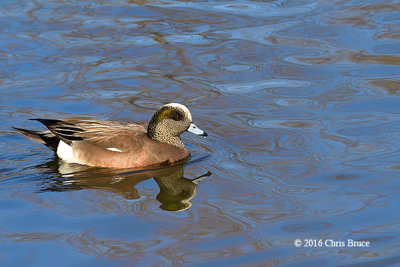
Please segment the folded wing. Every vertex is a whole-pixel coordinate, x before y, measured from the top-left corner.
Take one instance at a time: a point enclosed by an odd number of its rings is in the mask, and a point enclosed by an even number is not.
[[[52,134],[70,146],[74,141],[86,141],[113,151],[125,152],[131,150],[140,145],[136,143],[131,143],[135,140],[139,140],[137,137],[141,135],[147,135],[147,123],[127,123],[112,121],[80,120],[64,120],[42,119],[33,119],[40,122],[48,128]]]

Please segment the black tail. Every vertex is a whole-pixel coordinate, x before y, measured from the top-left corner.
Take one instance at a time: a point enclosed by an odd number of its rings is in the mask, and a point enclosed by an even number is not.
[[[73,123],[61,120],[49,119],[45,119],[36,118],[30,120],[34,120],[38,121],[48,128],[51,132],[54,135],[61,140],[70,145],[72,141],[83,140],[83,138],[76,134],[84,131],[78,127],[74,124]]]
[[[54,134],[49,131],[38,131],[25,129],[13,127],[12,128],[18,131],[24,135],[25,136],[31,139],[42,143],[55,151],[56,151],[59,143],[60,139],[55,136]]]

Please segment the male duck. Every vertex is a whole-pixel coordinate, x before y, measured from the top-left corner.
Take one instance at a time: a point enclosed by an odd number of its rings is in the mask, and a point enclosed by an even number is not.
[[[92,166],[123,168],[130,168],[143,167],[156,164],[177,162],[188,157],[190,152],[180,139],[180,134],[187,131],[206,137],[207,133],[198,128],[192,121],[191,114],[186,106],[176,103],[169,103],[159,108],[152,117],[149,123],[128,123],[112,121],[35,119],[45,125],[49,129],[45,131],[38,131],[14,128],[27,137],[40,142],[54,150],[61,159],[68,163],[77,163]]]

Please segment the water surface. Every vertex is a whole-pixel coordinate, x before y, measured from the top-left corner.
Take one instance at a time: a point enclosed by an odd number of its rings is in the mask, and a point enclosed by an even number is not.
[[[46,0],[3,0],[0,4],[0,209],[0,263],[5,266],[27,265],[92,266],[222,265],[226,266],[325,265],[351,264],[388,266],[399,262],[400,232],[399,198],[400,184],[400,97],[399,3],[395,1],[140,1],[129,0],[79,1]],[[183,138],[193,152],[188,162],[154,170],[116,170],[64,164],[56,159],[50,150],[17,134],[11,127],[39,129],[40,125],[27,119],[41,117],[147,121],[158,107],[169,102],[179,102],[188,106],[198,126],[209,133],[207,140],[185,133]],[[344,241],[348,239],[371,242],[368,248],[320,246],[304,248],[305,239]],[[303,242],[299,248],[294,245],[296,238]]]

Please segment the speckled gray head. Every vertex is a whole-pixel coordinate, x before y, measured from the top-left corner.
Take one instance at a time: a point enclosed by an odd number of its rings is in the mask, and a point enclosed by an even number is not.
[[[177,103],[168,103],[170,104],[166,104],[165,106],[181,110],[189,120],[190,121],[190,125],[188,129],[186,130],[197,135],[204,136],[202,137],[207,137],[208,135],[207,133],[199,128],[194,124],[192,120],[192,116],[190,112],[187,107],[181,104]]]
[[[181,104],[177,103],[169,103],[159,108],[153,116],[150,121],[148,127],[148,135],[153,139],[162,142],[180,146],[184,145],[179,142],[174,137],[179,137],[179,135],[185,131],[188,131],[197,135],[201,136],[206,137],[208,134],[196,126],[192,121],[192,116],[190,112],[187,107]]]

